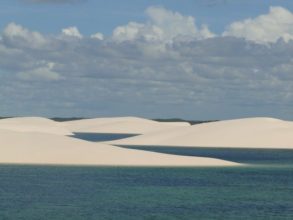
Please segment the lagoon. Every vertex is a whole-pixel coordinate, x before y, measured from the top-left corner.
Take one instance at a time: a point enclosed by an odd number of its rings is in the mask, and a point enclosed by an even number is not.
[[[147,168],[89,167],[40,166],[0,165],[0,219],[70,219],[74,220],[89,219],[185,219],[234,219],[293,219],[293,167],[260,167],[256,166],[237,168]]]
[[[183,155],[191,155],[213,157],[249,164],[249,166],[238,167],[182,168],[170,168],[118,167],[71,166],[60,166],[0,165],[0,219],[28,219],[32,220],[47,219],[61,220],[66,219],[75,220],[92,219],[105,220],[103,219],[124,220],[156,219],[161,220],[177,219],[188,220],[192,219],[207,220],[242,220],[246,219],[261,220],[289,220],[293,219],[293,150],[278,150],[219,148],[195,148],[143,146],[122,146],[130,148],[137,148],[152,151]],[[100,135],[103,140],[116,137]],[[92,141],[99,141],[97,137],[87,136]]]

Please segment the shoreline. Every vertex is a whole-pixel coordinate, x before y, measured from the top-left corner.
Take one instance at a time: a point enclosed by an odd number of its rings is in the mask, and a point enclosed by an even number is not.
[[[89,119],[65,122],[54,122],[48,118],[30,117],[20,117],[0,120],[0,163],[18,164],[59,165],[97,166],[144,167],[209,167],[242,166],[242,164],[224,159],[220,159],[210,156],[170,154],[163,152],[155,152],[147,151],[138,147],[171,147],[211,149],[215,148],[219,149],[260,150],[290,150],[290,147],[283,147],[288,143],[293,143],[291,135],[293,128],[293,123],[271,118],[250,118],[222,121],[193,125],[182,123],[157,122],[146,119],[134,117],[104,118]],[[142,132],[141,135],[111,141],[93,142],[67,136],[79,130],[85,132],[107,131],[113,132],[122,131],[126,133]],[[132,145],[137,149],[131,149]],[[128,150],[125,146],[129,146]]]

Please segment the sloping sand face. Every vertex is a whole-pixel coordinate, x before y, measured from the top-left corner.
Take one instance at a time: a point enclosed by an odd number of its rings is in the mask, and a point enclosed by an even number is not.
[[[114,118],[103,118],[87,119],[64,122],[63,121],[63,125],[72,132],[100,133],[108,133],[131,134],[143,134],[151,132],[159,131],[176,127],[188,127],[191,125],[186,122],[159,122],[151,120],[141,118],[133,117],[116,117]]]
[[[72,133],[60,123],[46,118],[36,117],[18,117],[14,118],[0,119],[0,129],[23,132],[36,132],[53,134],[62,135],[72,135]]]
[[[245,119],[241,119],[213,122],[195,125],[188,127],[170,129],[129,138],[107,142],[107,143],[117,145],[145,145],[164,146],[211,147],[226,147],[257,148],[293,148],[293,122],[285,121],[272,118],[247,118]]]
[[[20,132],[4,130],[0,130],[0,163],[27,164],[48,164],[71,165],[88,165],[111,166],[236,166],[240,164],[222,160],[210,158],[180,156],[149,152],[128,149],[102,144],[89,142],[69,137],[58,135],[30,132]]]

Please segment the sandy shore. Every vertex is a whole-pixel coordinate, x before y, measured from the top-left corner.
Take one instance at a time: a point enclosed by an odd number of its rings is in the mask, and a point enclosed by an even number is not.
[[[270,118],[246,118],[242,119],[238,119],[207,123],[190,126],[189,127],[173,128],[158,132],[154,132],[134,137],[107,142],[107,143],[115,145],[145,145],[162,146],[203,147],[221,147],[244,148],[276,148],[293,149],[293,122]]]
[[[80,165],[123,166],[234,166],[239,164],[227,161],[211,158],[172,155],[145,151],[121,148],[113,145],[144,145],[167,146],[186,146],[190,147],[195,146],[203,147],[264,148],[293,148],[293,122],[286,121],[270,118],[251,118],[231,120],[207,123],[190,126],[188,123],[164,123],[133,117],[111,118],[90,119],[65,122],[57,122],[44,118],[31,117],[27,118],[16,118],[0,120],[0,163],[43,164]],[[103,143],[94,143],[67,136],[74,132],[129,133],[132,134],[142,133],[142,135]]]
[[[51,134],[64,135],[72,135],[72,132],[63,125],[62,123],[51,120],[46,118],[36,117],[18,117],[14,118],[0,119],[0,129],[3,129],[12,131],[27,132],[35,132]]]
[[[5,130],[0,130],[0,163],[27,164],[48,164],[71,165],[88,165],[111,166],[235,166],[240,165],[235,163],[218,159],[197,157],[180,156],[157,153],[135,150],[121,148],[104,144],[89,142],[70,137],[58,135],[33,132],[21,132]]]

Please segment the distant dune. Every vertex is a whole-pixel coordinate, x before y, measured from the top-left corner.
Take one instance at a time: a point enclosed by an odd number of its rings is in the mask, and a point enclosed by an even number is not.
[[[263,118],[248,118],[222,121],[199,124],[187,127],[181,127],[168,129],[158,132],[154,132],[129,138],[107,142],[107,143],[115,145],[144,145],[167,146],[186,146],[190,147],[194,146],[203,147],[230,147],[253,148],[293,148],[293,122],[270,118]]]
[[[64,126],[69,130],[73,132],[101,133],[110,133],[131,134],[143,134],[151,132],[159,131],[176,127],[189,127],[190,124],[186,122],[159,122],[151,120],[141,118],[133,117],[116,117],[112,118],[104,118],[86,119],[78,120],[63,122]]]

